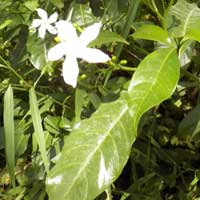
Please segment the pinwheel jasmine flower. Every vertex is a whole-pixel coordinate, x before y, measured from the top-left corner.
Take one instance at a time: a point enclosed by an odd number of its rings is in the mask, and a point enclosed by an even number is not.
[[[52,34],[56,34],[57,32],[56,28],[51,25],[52,24],[56,22],[58,17],[58,14],[56,12],[54,13],[48,18],[48,16],[45,10],[44,10],[40,8],[36,9],[36,10],[41,19],[34,19],[30,27],[31,28],[38,28],[39,33],[39,37],[43,39],[46,33],[46,29],[47,30]]]
[[[73,87],[76,87],[77,83],[77,79],[79,72],[78,64],[77,62],[77,58],[83,59],[89,63],[98,63],[102,62],[102,63],[106,62],[110,60],[109,56],[104,53],[100,50],[95,48],[91,48],[87,47],[88,44],[98,36],[100,30],[101,24],[102,23],[95,23],[84,30],[78,38],[78,36],[75,29],[72,24],[68,21],[61,20],[55,24],[58,32],[58,38],[60,39],[60,43],[59,43],[50,49],[48,53],[48,58],[50,61],[54,61],[59,59],[63,57],[64,55],[64,60],[62,70],[63,77],[65,82]]]

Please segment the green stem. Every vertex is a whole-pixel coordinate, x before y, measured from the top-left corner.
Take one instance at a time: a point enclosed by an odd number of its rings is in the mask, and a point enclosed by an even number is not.
[[[119,65],[119,68],[115,70],[131,71],[132,72],[136,70],[138,68],[132,67],[127,67]]]
[[[12,67],[11,66],[11,65],[0,56],[0,58],[4,65],[0,64],[2,65],[0,66],[10,70],[16,77],[20,79],[20,81],[24,83],[27,88],[31,87],[30,84],[28,84],[22,76]]]

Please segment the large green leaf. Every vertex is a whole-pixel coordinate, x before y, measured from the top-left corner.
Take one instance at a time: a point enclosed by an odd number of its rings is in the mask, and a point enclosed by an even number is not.
[[[197,6],[196,3],[189,3],[184,0],[180,0],[173,6],[172,6],[165,20],[166,26],[172,34],[176,37],[184,37],[186,33],[192,29],[200,29],[200,10]]]
[[[101,105],[97,111],[88,119],[82,121],[76,125],[70,135],[66,137],[64,146],[60,157],[55,166],[51,169],[46,181],[47,191],[50,199],[71,200],[81,199],[82,200],[88,200],[93,199],[110,185],[120,174],[128,159],[132,144],[135,140],[137,132],[137,125],[141,116],[146,110],[159,103],[170,96],[174,90],[179,76],[179,64],[175,49],[169,48],[158,50],[148,56],[142,61],[132,79],[128,92],[124,92],[122,96],[117,101],[110,103]]]

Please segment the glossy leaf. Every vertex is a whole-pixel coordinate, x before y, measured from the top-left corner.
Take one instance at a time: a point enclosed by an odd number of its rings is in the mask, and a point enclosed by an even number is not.
[[[12,184],[14,187],[15,185],[15,177],[14,173],[15,169],[15,147],[14,122],[14,106],[13,95],[13,91],[11,86],[9,86],[4,96],[4,111],[3,115],[4,127],[5,146],[6,156],[6,160],[8,168],[9,173],[11,178]]]
[[[39,147],[39,150],[41,154],[42,159],[46,169],[47,172],[48,170],[48,159],[46,154],[46,150],[45,137],[42,125],[42,122],[39,109],[38,106],[38,104],[36,96],[34,89],[35,88],[31,88],[29,92],[30,111],[31,113],[33,124],[35,132],[34,135],[35,133],[36,140]]]
[[[170,97],[176,86],[179,76],[179,64],[175,49],[170,48],[158,50],[147,56],[139,66],[131,81],[128,93],[126,91],[117,101],[106,104],[102,104],[96,112],[88,119],[82,121],[74,127],[72,133],[65,139],[65,143],[60,157],[55,166],[51,169],[46,181],[47,192],[50,200],[56,199],[65,200],[74,200],[78,199],[87,200],[93,199],[110,185],[120,174],[128,159],[132,144],[135,140],[137,132],[137,124],[142,114],[151,107]]]
[[[94,41],[90,42],[89,46],[93,47],[93,46],[106,44],[107,43],[111,43],[116,42],[128,44],[128,42],[122,37],[118,34],[114,32],[108,31],[101,31],[99,35]]]
[[[200,31],[200,10],[197,6],[196,3],[188,3],[188,2],[184,0],[180,0],[173,6],[172,6],[165,20],[166,26],[170,32],[171,33],[176,37],[184,37],[188,31],[189,32],[192,29],[199,29]]]
[[[60,198],[60,200],[67,199],[73,200],[78,199],[92,199],[107,187],[119,176],[129,156],[131,145],[135,138],[134,129],[131,122],[132,121],[129,114],[127,105],[125,100],[118,100],[118,101],[101,106],[95,114],[89,119],[83,121],[75,127],[70,136],[66,138],[61,157],[54,168],[52,169],[48,178],[47,179],[47,189],[50,199]]]
[[[128,90],[130,97],[130,102],[131,111],[134,116],[137,114],[141,116],[144,112],[148,110],[149,108],[158,104],[164,100],[170,97],[175,89],[177,82],[179,78],[179,66],[180,66],[179,62],[175,48],[165,48],[155,51],[150,54],[144,59],[142,61],[139,66],[139,70],[136,71],[132,79]]]
[[[160,27],[156,25],[145,24],[143,25],[137,29],[136,28],[135,34],[134,32],[131,36],[134,38],[139,39],[143,39],[156,41],[161,42],[167,44],[171,43],[170,42],[170,39],[169,39],[167,31],[166,31]]]

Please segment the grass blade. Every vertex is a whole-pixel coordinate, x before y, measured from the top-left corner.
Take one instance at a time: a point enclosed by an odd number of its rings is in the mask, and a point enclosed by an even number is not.
[[[12,186],[15,187],[15,173],[14,175],[15,167],[15,147],[14,128],[14,106],[13,95],[13,91],[11,86],[9,86],[4,96],[4,107],[3,120],[4,124],[5,142],[6,161],[7,164],[9,173],[11,178]]]
[[[130,2],[130,6],[127,14],[127,19],[125,24],[124,25],[123,30],[122,28],[123,32],[122,31],[121,35],[126,41],[126,39],[130,31],[132,23],[135,18],[138,11],[138,10],[141,0],[133,0]],[[124,45],[122,42],[121,45],[120,43],[116,49],[115,55],[116,55],[118,61],[119,58]]]
[[[46,170],[48,173],[48,160],[46,152],[46,148],[45,137],[42,125],[42,122],[38,106],[38,104],[36,96],[34,89],[35,88],[31,88],[29,92],[29,96],[30,110],[32,118],[35,133],[37,144],[38,142],[39,150]]]

